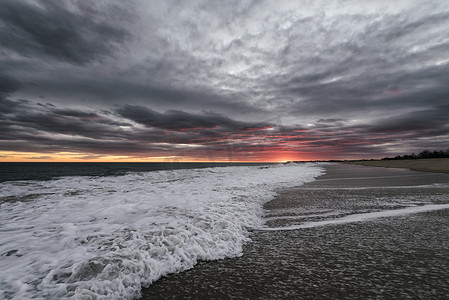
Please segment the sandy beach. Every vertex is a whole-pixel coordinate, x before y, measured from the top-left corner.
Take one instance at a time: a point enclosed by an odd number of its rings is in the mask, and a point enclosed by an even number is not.
[[[326,166],[326,173],[315,181],[283,192],[274,200],[265,205],[266,223],[264,228],[254,229],[251,240],[245,247],[242,257],[210,262],[202,262],[191,270],[163,278],[147,289],[143,290],[143,299],[365,299],[447,299],[449,295],[449,262],[446,257],[449,246],[449,175],[444,174],[416,172],[404,169],[378,168],[347,164],[332,164]]]
[[[363,161],[349,161],[344,163],[353,164],[379,167],[394,168],[406,168],[412,170],[426,172],[432,172],[445,173],[449,174],[449,158],[437,158],[435,159],[421,159],[399,160],[385,160]]]

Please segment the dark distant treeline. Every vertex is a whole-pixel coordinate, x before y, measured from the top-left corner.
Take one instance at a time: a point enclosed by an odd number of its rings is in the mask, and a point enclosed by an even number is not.
[[[386,157],[381,159],[384,160],[390,160],[411,159],[418,159],[439,158],[449,158],[449,149],[445,149],[447,150],[433,150],[435,151],[425,150],[423,151],[418,154],[412,153],[412,154],[400,156],[400,155],[393,157]]]

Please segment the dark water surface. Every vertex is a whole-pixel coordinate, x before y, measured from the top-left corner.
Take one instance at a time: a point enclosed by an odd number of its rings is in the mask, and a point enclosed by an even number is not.
[[[143,299],[449,299],[449,209],[444,209],[350,222],[332,225],[333,220],[342,218],[408,208],[431,207],[436,204],[446,206],[449,202],[449,175],[417,172],[400,169],[388,169],[337,164],[327,166],[327,174],[319,177],[316,181],[288,191],[266,205],[266,228],[254,230],[251,237],[252,242],[245,245],[243,257],[212,262],[204,262],[189,271],[161,279],[143,292]],[[300,226],[306,222],[310,227],[293,230],[282,230],[289,227]],[[329,221],[331,225],[321,226],[319,221]]]
[[[117,176],[132,172],[145,172],[161,170],[195,169],[200,168],[235,166],[263,165],[260,163],[215,163],[211,162],[199,163],[159,162],[161,163],[80,163],[76,162],[72,163],[52,162],[26,162],[22,163],[18,162],[11,163],[7,162],[0,162],[0,182],[20,180],[48,180],[59,177],[70,176]]]

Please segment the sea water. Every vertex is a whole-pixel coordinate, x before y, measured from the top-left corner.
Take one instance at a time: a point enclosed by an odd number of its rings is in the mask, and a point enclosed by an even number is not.
[[[45,180],[19,180],[0,183],[0,299],[62,299],[66,298],[83,299],[138,299],[142,287],[146,287],[163,276],[192,268],[200,261],[213,260],[242,256],[242,246],[249,241],[250,229],[263,227],[263,204],[273,199],[278,191],[312,181],[324,171],[318,164],[304,164],[228,166],[126,173],[112,176],[68,176]]]

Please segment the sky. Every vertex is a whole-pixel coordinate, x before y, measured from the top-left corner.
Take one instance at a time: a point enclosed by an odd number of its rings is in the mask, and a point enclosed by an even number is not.
[[[91,0],[0,0],[0,161],[269,161],[377,158],[449,148],[449,0],[363,1],[338,0],[251,1]]]

